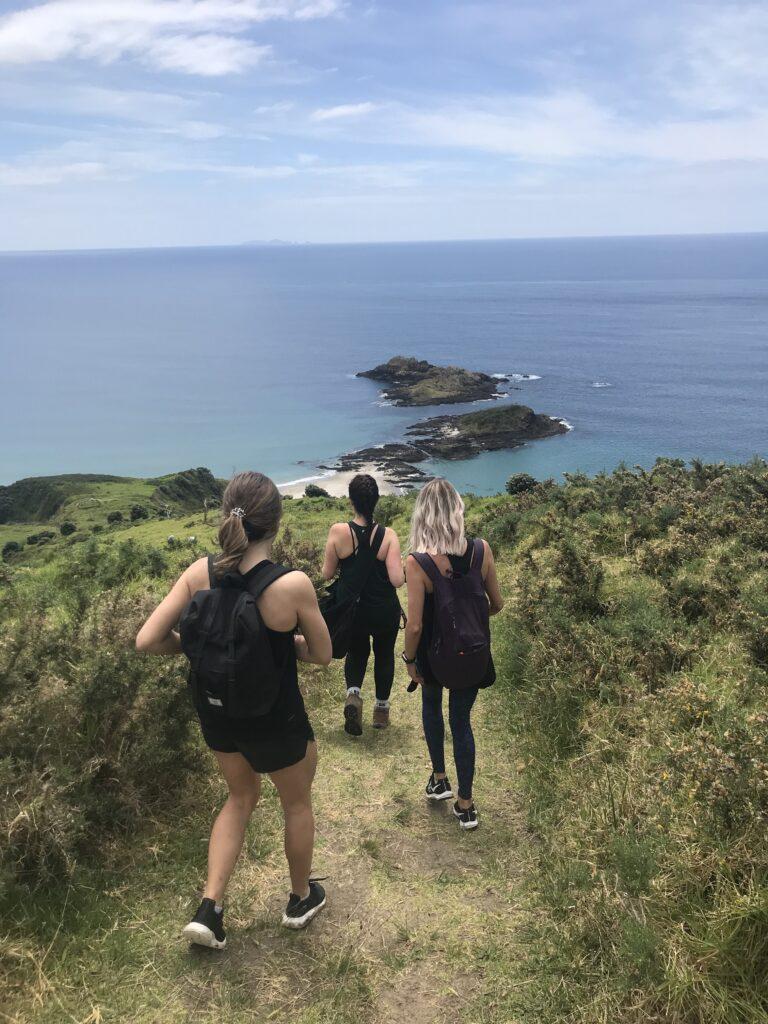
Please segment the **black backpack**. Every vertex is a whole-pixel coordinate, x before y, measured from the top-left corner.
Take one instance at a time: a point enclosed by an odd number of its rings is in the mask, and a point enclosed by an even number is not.
[[[210,589],[198,590],[180,617],[179,628],[182,650],[190,662],[189,684],[195,706],[200,710],[237,719],[261,717],[272,708],[280,692],[281,676],[275,661],[267,630],[256,603],[258,598],[270,584],[292,570],[264,560],[244,574],[235,571],[226,573],[220,580],[215,577],[213,556],[208,558]]]
[[[345,595],[339,592],[340,579],[338,578],[326,588],[326,592],[319,600],[320,611],[328,627],[332,643],[332,655],[334,659],[344,658],[348,652],[355,619],[363,590],[377,559],[378,554],[386,532],[384,527],[378,525],[366,545],[357,547],[355,566],[357,579],[353,589]]]
[[[431,643],[428,650],[429,666],[438,683],[447,688],[462,688],[484,685],[491,662],[489,607],[482,576],[484,549],[482,540],[474,539],[469,570],[464,573],[452,572],[447,576],[443,575],[429,554],[413,552],[414,557],[433,583],[434,614]]]

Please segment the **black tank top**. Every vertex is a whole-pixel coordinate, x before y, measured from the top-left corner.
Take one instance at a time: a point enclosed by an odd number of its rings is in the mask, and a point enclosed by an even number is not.
[[[362,614],[368,617],[377,617],[381,615],[388,618],[392,616],[396,609],[399,616],[399,604],[396,591],[389,579],[385,562],[377,557],[361,592],[359,609]],[[378,524],[373,524],[369,529],[351,521],[348,525],[352,533],[354,545],[353,553],[339,561],[340,573],[340,592],[358,592],[360,571],[357,555],[359,550],[370,546],[370,540]]]

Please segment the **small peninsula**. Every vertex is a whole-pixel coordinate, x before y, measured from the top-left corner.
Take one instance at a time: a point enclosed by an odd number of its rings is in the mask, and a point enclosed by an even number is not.
[[[383,396],[395,406],[421,406],[462,403],[501,397],[497,386],[508,378],[468,370],[455,366],[442,367],[412,357],[396,356],[370,370],[357,372],[357,376],[370,379],[387,385]]]

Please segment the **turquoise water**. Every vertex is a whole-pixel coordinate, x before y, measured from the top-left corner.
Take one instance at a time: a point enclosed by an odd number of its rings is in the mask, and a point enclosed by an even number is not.
[[[498,489],[512,472],[527,471],[540,478],[578,469],[595,472],[623,462],[648,465],[659,455],[734,461],[768,453],[768,235],[204,249],[0,255],[0,331],[2,374],[0,481],[64,471],[147,475],[203,464],[224,475],[245,467],[262,469],[281,482],[316,474],[315,466],[348,450],[398,438],[405,426],[424,416],[460,408],[396,409],[381,404],[376,384],[351,375],[399,353],[491,372],[531,374],[511,398],[567,420],[574,430],[561,437],[465,462],[434,466],[464,488],[485,492]]]

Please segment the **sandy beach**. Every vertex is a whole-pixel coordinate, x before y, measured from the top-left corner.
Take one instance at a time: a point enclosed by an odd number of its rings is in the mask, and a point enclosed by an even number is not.
[[[359,473],[368,474],[374,477],[378,483],[380,494],[397,494],[402,492],[401,488],[385,479],[384,475],[374,463],[363,464],[359,469],[352,471],[332,471],[326,474],[316,474],[284,483],[277,483],[281,494],[301,498],[308,483],[314,483],[326,490],[331,495],[335,497],[346,497],[348,493],[348,486],[353,477]]]

